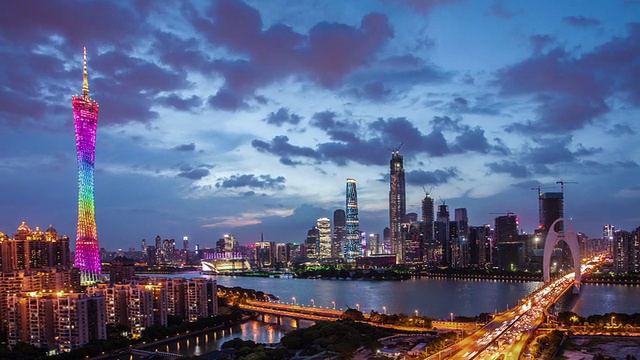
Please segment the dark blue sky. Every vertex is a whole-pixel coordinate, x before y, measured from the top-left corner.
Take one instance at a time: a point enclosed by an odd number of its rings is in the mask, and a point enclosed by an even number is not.
[[[226,233],[233,233],[244,244],[264,238],[276,242],[301,242],[318,217],[331,217],[334,209],[345,207],[345,178],[357,179],[362,231],[380,233],[388,223],[388,183],[389,149],[402,144],[407,183],[407,209],[418,213],[425,186],[437,201],[445,200],[451,209],[467,207],[472,226],[493,222],[494,212],[517,212],[524,232],[532,232],[537,223],[536,187],[558,192],[558,180],[578,182],[566,186],[565,212],[578,230],[597,238],[605,222],[630,230],[640,225],[640,192],[637,136],[640,98],[640,3],[633,1],[473,1],[469,0],[261,1],[166,2],[147,1],[123,2],[85,1],[5,1],[0,4],[0,211],[0,231],[13,234],[22,220],[45,229],[51,222],[62,233],[75,237],[77,177],[71,96],[82,91],[82,46],[88,49],[91,96],[100,104],[96,158],[96,209],[100,245],[109,249],[139,247],[141,239],[190,237],[192,245],[211,246]]]

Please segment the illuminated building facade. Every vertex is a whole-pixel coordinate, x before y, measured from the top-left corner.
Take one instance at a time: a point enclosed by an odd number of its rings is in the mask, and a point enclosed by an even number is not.
[[[105,297],[99,294],[73,293],[67,293],[60,291],[55,293],[32,291],[7,296],[8,343],[11,348],[21,342],[41,348],[61,352],[68,352],[81,347],[94,340],[106,339],[106,312]]]
[[[403,260],[403,244],[404,240],[402,236],[402,223],[404,219],[406,211],[405,172],[403,166],[403,158],[399,153],[399,149],[393,149],[392,156],[390,162],[390,181],[389,202],[391,241],[391,252],[398,255],[398,260]]]
[[[347,261],[351,262],[355,261],[356,257],[361,256],[360,237],[358,211],[357,193],[356,184],[356,180],[348,177],[346,187],[346,227],[345,244],[343,250],[344,257]]]
[[[97,102],[89,97],[88,77],[86,51],[85,47],[84,52],[83,85],[83,94],[72,96],[73,113],[75,128],[78,171],[78,214],[75,259],[75,266],[81,270],[81,283],[86,284],[94,283],[101,277],[101,265],[98,242],[95,214],[94,175],[96,132],[99,106]]]
[[[318,218],[316,227],[317,227],[319,234],[319,259],[327,259],[332,257],[331,250],[331,226],[329,218]]]

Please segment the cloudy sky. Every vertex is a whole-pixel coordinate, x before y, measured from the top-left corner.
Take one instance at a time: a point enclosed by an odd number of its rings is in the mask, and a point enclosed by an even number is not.
[[[640,1],[511,1],[477,0],[249,1],[224,0],[210,2],[102,1],[5,1],[0,4],[0,231],[12,235],[22,220],[45,229],[51,222],[60,232],[75,237],[77,177],[71,96],[82,91],[82,46],[88,49],[91,97],[100,104],[96,158],[96,210],[100,246],[110,249],[139,247],[141,239],[190,237],[192,245],[211,246],[226,233],[234,233],[242,244],[264,238],[276,242],[301,242],[318,217],[331,217],[334,210],[345,206],[345,179],[356,178],[362,231],[380,233],[388,223],[388,178],[390,150],[402,144],[407,184],[407,209],[418,213],[425,189],[452,209],[467,207],[471,225],[493,223],[494,213],[517,212],[523,231],[532,232],[538,221],[536,187],[558,192],[558,180],[577,182],[565,185],[565,214],[572,219],[577,230],[598,238],[605,222],[630,231],[640,225],[640,173],[638,144],[640,92]]]

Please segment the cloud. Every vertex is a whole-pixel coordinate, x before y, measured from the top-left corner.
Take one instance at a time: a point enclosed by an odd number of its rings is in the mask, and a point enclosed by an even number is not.
[[[491,96],[481,96],[474,99],[475,104],[472,104],[470,100],[461,96],[457,96],[450,102],[445,105],[444,108],[448,113],[463,114],[497,115],[500,111],[501,105],[494,101],[493,101]]]
[[[509,19],[516,15],[516,13],[512,11],[509,10],[506,6],[505,2],[500,0],[494,0],[494,1],[489,9],[488,14],[494,16],[498,18],[507,19]]]
[[[414,170],[407,172],[405,176],[406,180],[408,184],[417,185],[437,185],[446,183],[453,179],[459,178],[458,169],[454,167],[450,167],[443,170],[440,169],[432,171]]]
[[[490,172],[488,173],[505,173],[510,175],[515,178],[525,178],[531,175],[525,166],[517,163],[513,161],[504,160],[499,162],[495,162],[484,164],[489,168]]]
[[[245,187],[261,189],[275,189],[277,190],[284,189],[285,178],[282,175],[274,178],[269,175],[261,175],[257,176],[253,174],[238,174],[225,178],[218,179],[215,185],[218,188],[240,188]]]
[[[497,74],[497,83],[503,95],[529,95],[538,103],[536,119],[511,124],[506,131],[526,133],[561,133],[580,129],[611,111],[607,101],[611,96],[623,94],[622,100],[632,106],[640,106],[640,86],[637,81],[629,80],[640,75],[640,69],[635,62],[640,55],[640,24],[630,24],[626,37],[616,37],[607,42],[580,56],[575,56],[561,47],[549,50],[545,53],[536,52],[530,57],[520,62],[501,69]]]
[[[239,109],[247,96],[251,97],[258,88],[291,76],[309,80],[324,87],[333,88],[337,87],[345,77],[359,68],[366,67],[375,60],[376,55],[394,34],[386,15],[375,13],[364,15],[358,27],[337,23],[321,22],[312,26],[306,34],[296,32],[289,26],[278,22],[265,29],[260,13],[254,8],[240,1],[230,0],[215,1],[202,14],[193,7],[184,6],[183,13],[199,33],[203,34],[210,44],[222,47],[239,58],[232,60],[215,60],[211,62],[210,68],[218,73],[224,80],[223,88],[209,100],[209,105],[226,110]]]
[[[594,27],[600,25],[601,23],[598,19],[581,16],[568,16],[562,18],[563,21],[568,24],[579,28]]]
[[[156,101],[164,106],[172,108],[176,110],[183,111],[193,111],[199,107],[200,107],[203,101],[200,97],[194,95],[188,98],[183,98],[175,94],[170,94],[172,95],[157,97]]]
[[[194,169],[191,169],[179,172],[177,176],[180,177],[186,178],[192,180],[199,180],[209,175],[210,173],[209,169],[203,168],[198,168]]]
[[[446,5],[456,4],[460,2],[459,0],[402,0],[398,1],[386,0],[382,0],[385,2],[404,5],[410,8],[423,14],[428,14],[432,12],[435,8]]]
[[[554,137],[534,138],[532,139],[537,146],[526,146],[519,155],[522,162],[532,166],[534,173],[546,174],[551,171],[550,167],[561,164],[567,164],[579,162],[583,158],[602,152],[602,148],[586,148],[581,144],[575,145],[575,151],[569,148],[572,144],[572,136],[558,136]]]
[[[286,123],[293,124],[291,125],[296,125],[301,121],[302,117],[294,113],[290,113],[290,111],[288,108],[280,107],[276,113],[272,112],[263,120],[272,125],[281,126]]]
[[[196,147],[194,143],[190,143],[188,144],[183,144],[175,146],[173,149],[178,151],[185,152],[194,152]]]
[[[621,123],[617,124],[613,124],[613,126],[609,129],[605,130],[606,133],[615,136],[631,135],[635,135],[637,132],[627,124],[624,124]]]
[[[330,141],[318,143],[315,148],[292,145],[286,135],[275,136],[270,142],[256,139],[252,141],[252,146],[257,150],[264,153],[270,153],[279,157],[282,164],[293,166],[301,163],[292,159],[298,157],[308,158],[315,163],[331,162],[339,166],[345,166],[350,162],[366,165],[385,165],[388,161],[389,149],[402,145],[402,155],[411,158],[423,154],[438,157],[469,152],[506,154],[510,151],[499,141],[496,146],[489,144],[484,134],[484,130],[478,127],[473,128],[449,117],[435,117],[431,120],[432,130],[428,133],[424,133],[404,117],[382,119],[382,117],[368,123],[355,120],[340,120],[335,112],[327,111],[315,113],[308,124],[322,130],[329,136]],[[445,132],[454,138],[449,143],[445,137]]]

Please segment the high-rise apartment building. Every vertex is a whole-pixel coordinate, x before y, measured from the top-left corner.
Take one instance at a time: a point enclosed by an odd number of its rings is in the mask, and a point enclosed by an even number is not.
[[[353,262],[357,257],[361,255],[360,238],[357,197],[356,180],[348,177],[346,185],[346,226],[345,245],[343,249],[344,257],[348,262]]]
[[[7,295],[7,334],[9,347],[13,347],[20,341],[41,348],[61,352],[68,352],[79,348],[93,340],[106,339],[106,305],[104,296],[97,294],[55,292],[32,291]]]
[[[346,231],[346,217],[345,210],[341,209],[336,209],[333,214],[333,220],[334,228],[333,226],[332,245],[332,257],[337,258],[342,256],[342,251],[345,239]]]
[[[614,270],[617,272],[640,272],[640,228],[638,228],[631,232],[618,230],[614,232],[613,243],[613,250]]]
[[[0,271],[7,272],[22,270],[40,269],[50,267],[70,268],[71,264],[69,245],[69,238],[66,236],[58,236],[56,230],[50,225],[46,232],[42,232],[38,227],[32,231],[30,227],[23,221],[12,238],[0,232]]]
[[[406,201],[405,178],[405,172],[403,166],[403,158],[399,153],[399,148],[393,150],[390,162],[390,179],[389,202],[390,225],[391,233],[391,252],[400,256],[400,260],[402,260],[403,244],[403,240],[401,234],[401,226],[406,213]]]
[[[329,218],[317,218],[317,226],[319,238],[319,243],[318,241],[319,249],[318,253],[320,259],[327,259],[332,257],[331,230],[331,224]]]
[[[97,102],[89,97],[89,93],[86,48],[84,48],[83,95],[73,95],[72,100],[76,142],[78,173],[78,214],[75,256],[75,266],[81,270],[81,282],[86,285],[95,283],[101,276],[101,261],[99,251],[95,213],[94,178],[95,153],[96,133],[99,107]]]

